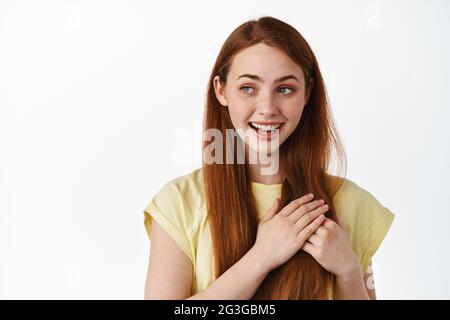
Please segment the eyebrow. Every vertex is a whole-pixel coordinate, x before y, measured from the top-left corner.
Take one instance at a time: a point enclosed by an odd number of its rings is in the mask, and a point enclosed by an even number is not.
[[[236,81],[241,78],[243,77],[247,77],[264,83],[264,79],[256,75],[250,74],[241,74],[236,80]],[[289,79],[293,79],[297,81],[297,82],[301,82],[293,75],[292,74],[281,77],[275,80],[275,82],[281,82]]]

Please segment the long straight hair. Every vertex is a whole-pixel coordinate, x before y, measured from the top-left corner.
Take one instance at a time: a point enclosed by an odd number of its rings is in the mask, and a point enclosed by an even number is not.
[[[217,74],[222,84],[226,84],[231,62],[234,56],[242,50],[259,43],[263,43],[280,49],[303,69],[306,84],[311,77],[314,81],[309,98],[297,127],[280,147],[280,161],[285,177],[282,183],[281,208],[291,201],[308,193],[313,193],[317,199],[324,199],[329,206],[329,210],[325,216],[336,221],[335,211],[332,200],[343,181],[343,176],[329,174],[330,161],[334,151],[338,171],[346,171],[346,157],[330,112],[326,90],[316,58],[307,42],[297,30],[285,22],[266,15],[256,20],[250,20],[237,27],[228,37],[222,47],[211,72],[207,90],[203,130],[214,129],[220,130],[225,138],[227,129],[234,129],[227,109],[220,105],[214,92],[213,79]],[[258,219],[246,163],[207,163],[203,161],[205,196],[215,262],[215,276],[218,277],[244,256],[255,243],[258,224]],[[334,275],[327,271],[311,256],[302,250],[300,250],[286,262],[269,273],[251,299],[327,299],[328,285],[334,285]],[[203,140],[203,152],[207,146],[207,142]],[[223,145],[223,153],[227,151]]]

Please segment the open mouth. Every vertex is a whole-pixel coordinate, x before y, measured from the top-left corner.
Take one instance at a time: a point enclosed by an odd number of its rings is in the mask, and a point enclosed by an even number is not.
[[[271,138],[278,133],[283,124],[281,123],[273,125],[262,125],[252,122],[248,122],[250,128],[255,131],[258,136],[259,137],[265,139],[269,139]]]

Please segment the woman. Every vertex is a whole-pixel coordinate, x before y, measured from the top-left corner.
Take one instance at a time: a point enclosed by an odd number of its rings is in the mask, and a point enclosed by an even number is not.
[[[168,182],[155,196],[145,209],[145,224],[151,243],[145,298],[156,299],[375,299],[375,290],[370,266],[372,257],[391,226],[394,216],[390,210],[384,207],[368,192],[342,175],[330,175],[328,171],[333,150],[340,171],[345,171],[345,155],[334,127],[327,100],[325,87],[316,58],[304,38],[292,26],[272,17],[263,17],[256,21],[248,21],[233,31],[223,45],[212,71],[208,87],[204,127],[203,167]],[[230,153],[228,131],[235,130],[244,152]],[[219,137],[226,137],[227,145],[222,144]],[[272,170],[264,170],[268,159]],[[214,145],[210,142],[211,134],[215,136]],[[227,153],[227,161],[221,156]]]

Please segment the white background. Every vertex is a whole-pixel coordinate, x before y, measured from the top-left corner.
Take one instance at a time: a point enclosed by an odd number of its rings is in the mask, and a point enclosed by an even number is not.
[[[0,298],[79,299],[142,299],[147,265],[149,245],[143,223],[143,209],[159,189],[170,179],[187,173],[201,166],[201,125],[207,80],[218,52],[229,33],[244,21],[270,15],[287,22],[299,30],[311,45],[319,61],[328,90],[332,109],[348,155],[348,177],[370,192],[396,215],[393,225],[374,259],[375,282],[379,299],[450,299],[450,231],[449,115],[450,39],[449,1],[178,1],[2,1],[0,5]]]

